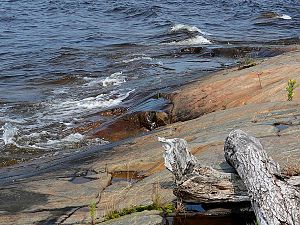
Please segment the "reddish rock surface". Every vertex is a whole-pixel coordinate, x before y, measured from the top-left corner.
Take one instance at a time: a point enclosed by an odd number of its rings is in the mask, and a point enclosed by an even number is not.
[[[172,113],[172,122],[183,121],[199,117],[199,116],[216,111],[249,104],[257,103],[281,101],[286,101],[287,99],[285,88],[289,79],[299,79],[300,69],[300,55],[298,51],[293,53],[286,53],[283,55],[264,60],[256,66],[240,70],[237,68],[221,71],[212,76],[207,77],[191,84],[184,86],[178,90],[172,99],[174,106]],[[295,90],[294,100],[300,99],[300,91]]]

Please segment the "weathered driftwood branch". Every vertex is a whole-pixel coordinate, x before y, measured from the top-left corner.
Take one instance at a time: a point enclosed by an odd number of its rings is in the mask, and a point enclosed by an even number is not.
[[[249,199],[246,188],[237,174],[220,172],[210,167],[202,166],[198,164],[196,159],[188,150],[186,141],[178,138],[171,139],[159,138],[159,141],[162,142],[165,150],[164,159],[165,157],[165,166],[175,175],[176,186],[174,189],[174,194],[182,199],[190,202],[209,203],[239,202],[249,201]]]
[[[282,176],[280,172],[279,165],[275,163],[272,159],[268,157],[259,140],[246,134],[246,133],[240,130],[235,130],[230,133],[225,142],[224,150],[226,159],[236,170],[247,188],[252,205],[252,207],[261,225],[279,225],[283,224],[292,225],[300,225],[300,193],[299,189],[289,184]]]
[[[186,201],[190,201],[202,203],[215,203],[236,202],[251,201],[255,204],[253,208],[255,209],[261,224],[276,225],[281,223],[270,222],[264,218],[271,217],[275,213],[280,222],[294,225],[299,224],[299,187],[299,179],[291,179],[288,183],[280,174],[279,166],[273,160],[269,159],[258,140],[238,130],[231,132],[225,143],[225,152],[228,162],[235,167],[239,175],[232,173],[226,173],[215,170],[212,168],[199,165],[195,157],[191,155],[187,148],[187,144],[185,140],[181,139],[170,139],[158,138],[162,142],[165,150],[165,166],[175,175],[176,183],[176,187],[174,190],[174,194]],[[261,180],[255,176],[260,176],[263,170],[264,175]],[[261,183],[268,178],[266,186]],[[278,204],[277,208],[272,207],[274,203]],[[261,182],[254,186],[252,182]],[[286,202],[285,198],[292,198]],[[246,179],[245,184],[241,179]],[[240,158],[242,154],[245,158]],[[288,210],[286,206],[291,207]],[[249,188],[249,195],[247,189],[247,188]],[[268,192],[271,194],[264,194]],[[286,194],[280,193],[285,192]]]

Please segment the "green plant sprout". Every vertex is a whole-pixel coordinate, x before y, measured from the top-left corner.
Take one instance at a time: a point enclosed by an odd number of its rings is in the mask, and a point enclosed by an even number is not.
[[[240,61],[239,66],[239,70],[252,67],[256,65],[257,65],[257,64],[254,59],[249,56],[246,56]]]
[[[89,207],[89,211],[91,219],[91,224],[94,225],[96,221],[96,210],[97,204],[98,203],[94,202],[90,204]]]
[[[149,205],[145,206],[133,206],[130,208],[125,208],[122,210],[115,210],[110,212],[105,216],[104,221],[105,221],[121,217],[127,215],[148,210],[156,210],[164,212],[168,214],[173,212],[174,208],[173,204],[169,203],[170,204],[164,204],[164,206],[158,206],[154,204]]]
[[[288,82],[288,83],[286,88],[288,101],[292,101],[294,96],[294,90],[298,87],[297,82],[295,79],[290,79]]]

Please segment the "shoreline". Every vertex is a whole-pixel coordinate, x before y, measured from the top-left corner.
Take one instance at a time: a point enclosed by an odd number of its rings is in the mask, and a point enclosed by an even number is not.
[[[173,186],[173,176],[165,169],[162,156],[163,150],[157,140],[157,136],[168,137],[177,137],[186,139],[192,152],[203,164],[225,171],[233,170],[225,161],[222,153],[224,140],[229,131],[235,128],[240,128],[254,135],[260,139],[268,152],[282,167],[300,167],[300,145],[297,141],[300,134],[300,89],[295,90],[294,102],[287,102],[285,88],[288,79],[297,79],[300,73],[300,51],[296,50],[282,55],[266,59],[255,66],[239,70],[235,68],[221,71],[181,87],[169,96],[172,103],[167,119],[170,123],[144,134],[117,142],[105,147],[95,147],[77,155],[63,158],[56,160],[52,158],[47,159],[48,163],[38,165],[44,161],[35,161],[0,169],[0,177],[2,181],[11,175],[8,182],[0,184],[0,188],[6,192],[0,196],[0,206],[0,224],[30,224],[43,221],[55,221],[63,224],[86,223],[90,222],[88,206],[93,202],[97,202],[97,214],[100,218],[108,208],[122,209],[134,205],[146,205],[151,203],[153,184],[160,184],[160,195],[164,196],[166,202],[174,201],[175,197],[172,192]],[[121,172],[133,171],[144,176],[141,180],[134,182],[127,179],[112,183],[112,175],[117,171]],[[76,184],[71,182],[77,177],[85,178],[84,182]],[[284,124],[288,126],[284,131],[277,128],[278,124]],[[29,171],[33,172],[32,177],[28,176]],[[18,181],[23,172],[24,178]],[[102,155],[106,148],[108,154]]]
[[[142,135],[146,135],[147,133],[160,127],[180,121],[184,121],[196,118],[206,113],[226,108],[230,100],[226,100],[226,104],[222,103],[221,108],[210,104],[208,101],[205,101],[206,96],[204,95],[207,91],[202,82],[209,80],[211,76],[215,77],[218,73],[231,72],[253,66],[251,63],[256,63],[266,60],[270,56],[278,55],[295,50],[299,49],[299,45],[288,45],[290,46],[256,47],[249,47],[243,46],[231,48],[215,48],[208,52],[201,47],[185,47],[180,50],[180,54],[190,54],[201,56],[211,54],[215,57],[242,57],[248,54],[256,54],[262,58],[248,60],[249,65],[241,64],[241,66],[230,67],[212,72],[207,72],[206,76],[201,76],[180,86],[171,86],[166,89],[160,90],[154,90],[154,92],[147,92],[132,96],[127,101],[135,103],[120,105],[115,107],[90,114],[83,122],[70,129],[72,134],[79,134],[85,137],[83,145],[78,143],[77,147],[51,153],[29,149],[16,149],[8,154],[2,154],[0,167],[3,168],[18,164],[22,164],[40,158],[49,157],[49,155],[58,154],[66,154],[92,148],[96,144],[84,145],[91,140],[102,139],[105,146],[105,141],[114,142]],[[201,88],[206,91],[198,94],[204,99],[197,99],[202,103],[198,105],[202,111],[196,111],[193,109],[186,109],[187,103],[181,107],[179,101],[186,101],[186,98],[194,98],[193,95],[186,93],[186,96],[179,92],[190,92],[189,87],[197,82]],[[203,104],[212,108],[203,108]],[[90,122],[86,122],[89,117],[91,117]],[[220,87],[214,87],[217,91]],[[13,144],[10,148],[15,149]],[[222,90],[227,87],[221,87]],[[207,82],[205,85],[210,86]]]

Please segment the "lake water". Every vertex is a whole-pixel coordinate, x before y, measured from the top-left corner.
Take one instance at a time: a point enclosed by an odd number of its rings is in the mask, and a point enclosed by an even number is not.
[[[174,88],[215,71],[235,65],[243,57],[263,57],[277,55],[275,49],[283,45],[299,44],[300,24],[300,0],[234,0],[186,1],[174,0],[170,1],[144,0],[136,1],[132,0],[114,1],[99,0],[1,0],[0,6],[0,164],[11,158],[18,162],[39,156],[92,145],[107,144],[101,137],[92,137],[87,130],[80,130],[81,126],[106,122],[116,117],[101,117],[96,113],[115,107],[122,107],[135,110],[157,92],[167,92]],[[191,46],[198,47],[197,54],[191,54]]]

